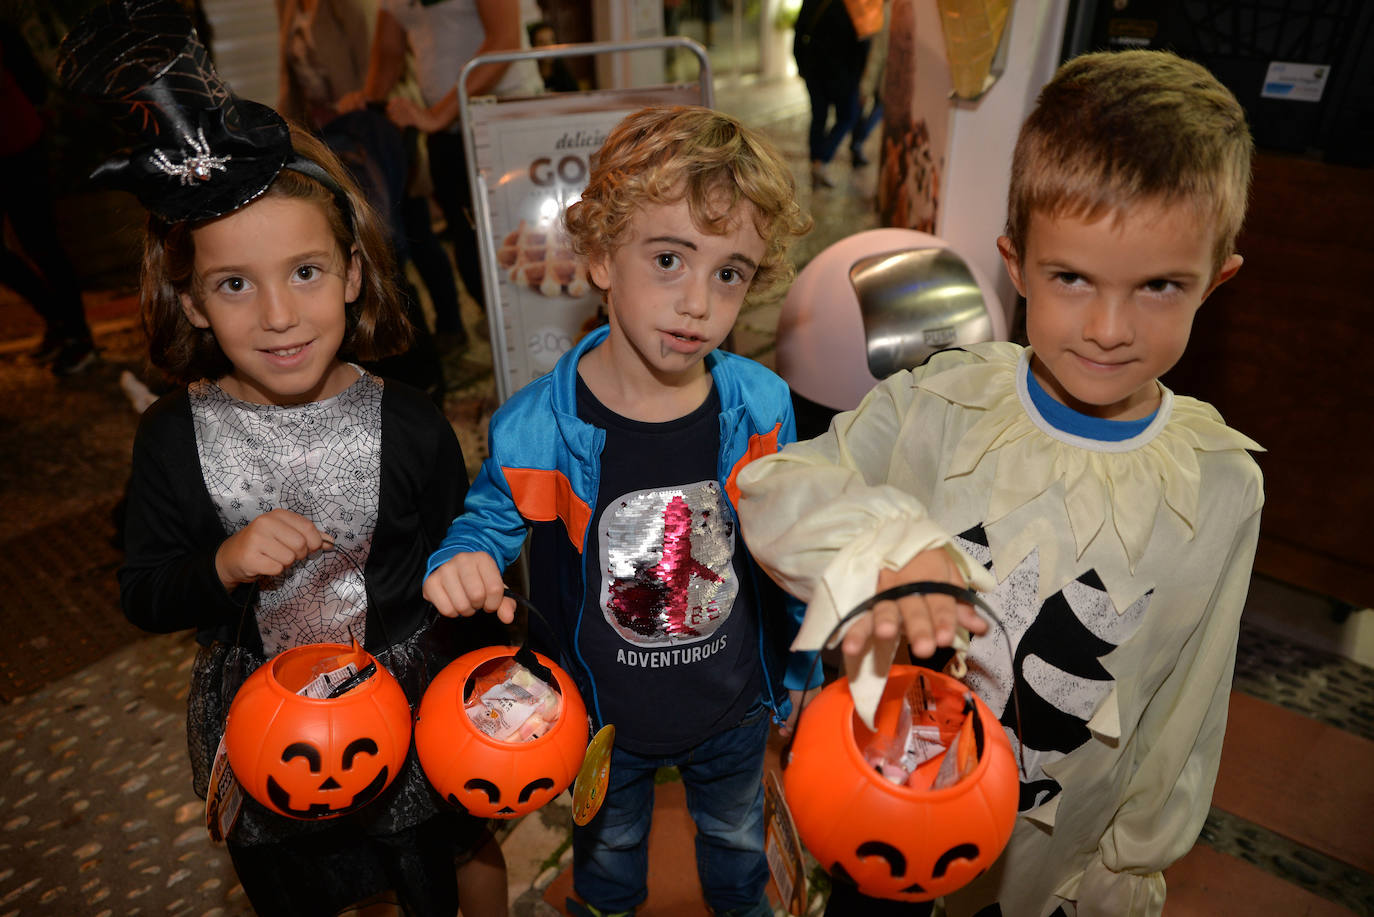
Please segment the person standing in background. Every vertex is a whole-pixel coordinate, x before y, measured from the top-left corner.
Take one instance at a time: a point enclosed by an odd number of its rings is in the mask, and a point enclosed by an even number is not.
[[[280,33],[280,82],[278,111],[321,135],[350,163],[350,157],[336,145],[341,138],[350,145],[394,128],[379,111],[368,117],[351,110],[343,120],[337,102],[362,88],[368,73],[371,43],[371,23],[376,20],[377,0],[276,0]],[[468,344],[468,334],[461,320],[459,295],[452,262],[431,225],[429,198],[432,188],[425,151],[411,129],[403,139],[404,159],[388,166],[387,176],[404,187],[385,208],[400,269],[412,261],[430,297],[434,313],[434,338],[444,351],[460,350]],[[404,176],[391,175],[391,168],[404,169]],[[414,93],[413,83],[406,81],[405,92]],[[421,319],[417,301],[413,322]],[[408,295],[416,295],[407,283]]]
[[[414,126],[426,133],[435,197],[444,213],[454,244],[459,273],[468,292],[485,310],[485,301],[461,125],[457,83],[464,67],[475,55],[528,48],[521,5],[507,0],[441,0],[427,4],[419,0],[380,0],[366,81],[362,89],[344,96],[337,105],[340,112],[355,110],[370,102],[387,101],[387,115],[401,127]],[[468,96],[540,93],[543,84],[533,60],[479,66],[470,73],[464,88]],[[407,51],[411,54],[424,105],[402,96],[389,97],[405,68]]]
[[[861,38],[847,4],[842,0],[804,0],[798,15],[794,44],[794,56],[810,97],[811,119],[808,140],[813,188],[834,188],[827,168],[841,144],[854,128],[860,114],[860,86],[871,45],[871,34]],[[830,123],[831,108],[834,112],[834,123]]]
[[[888,39],[888,8],[891,0],[883,0],[882,7],[883,26],[873,38],[863,74],[860,80],[860,109],[850,136],[851,161],[855,167],[867,166],[871,162],[863,151],[863,146],[873,129],[882,120],[884,111],[882,92],[885,75]],[[871,100],[871,104],[864,111],[864,105]]]
[[[577,80],[569,69],[563,57],[539,59],[537,63],[545,89],[550,92],[560,92],[579,91],[580,87]],[[527,30],[531,47],[536,48],[548,47],[560,43],[553,24],[542,19],[528,25]]]
[[[47,81],[20,33],[8,22],[0,23],[0,157],[0,227],[7,220],[26,258],[0,243],[0,281],[26,299],[45,322],[45,333],[34,358],[48,364],[56,375],[65,376],[82,372],[98,357],[86,319],[76,271],[63,250],[57,234],[44,138],[46,128],[40,108],[47,94]]]

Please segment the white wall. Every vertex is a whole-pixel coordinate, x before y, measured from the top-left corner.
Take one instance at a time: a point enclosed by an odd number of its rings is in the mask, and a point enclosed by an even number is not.
[[[1041,87],[1048,81],[1057,67],[1069,0],[1016,0],[1003,42],[1009,42],[1005,71],[989,91],[973,103],[951,99],[946,168],[941,189],[942,201],[937,217],[937,233],[993,280],[1011,321],[1017,297],[994,245],[1005,226],[1011,156],[1020,125],[1033,106]]]

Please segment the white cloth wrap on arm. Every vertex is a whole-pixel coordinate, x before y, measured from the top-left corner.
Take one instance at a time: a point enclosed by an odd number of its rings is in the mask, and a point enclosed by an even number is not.
[[[816,440],[791,444],[779,453],[756,460],[743,470],[737,480],[744,496],[740,509],[746,539],[753,554],[785,589],[809,603],[805,618],[792,650],[820,650],[842,616],[876,592],[879,570],[900,568],[925,549],[944,547],[961,576],[975,589],[989,589],[995,584],[987,570],[953,546],[951,536],[932,520],[919,499],[895,486],[867,483],[886,474],[893,438],[887,437],[887,451],[867,454],[856,444],[883,442],[868,429],[863,437],[848,439],[849,426],[859,413],[837,417],[830,434]],[[879,659],[871,646],[857,670],[847,672],[857,712],[870,728],[892,659],[890,653]],[[869,395],[860,409],[865,425],[895,423],[902,410],[892,399],[911,398],[911,386],[889,381]]]

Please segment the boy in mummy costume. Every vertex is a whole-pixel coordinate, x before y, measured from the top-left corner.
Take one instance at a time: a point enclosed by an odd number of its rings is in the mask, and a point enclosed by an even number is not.
[[[1239,621],[1247,592],[1263,499],[1261,473],[1247,451],[1259,449],[1203,402],[1175,395],[1156,380],[1182,356],[1197,308],[1242,266],[1233,246],[1246,209],[1252,144],[1240,105],[1204,68],[1160,51],[1086,55],[1065,64],[1044,90],[1020,134],[1013,161],[1007,230],[997,243],[1011,278],[1027,301],[1027,347],[995,342],[935,355],[923,367],[885,379],[855,411],[839,415],[826,434],[757,461],[740,474],[742,525],[754,555],[784,588],[810,602],[795,650],[817,649],[843,614],[879,589],[925,579],[972,585],[998,610],[1011,645],[969,606],[938,595],[881,604],[849,626],[841,642],[857,711],[870,720],[901,636],[918,658],[956,642],[958,628],[989,636],[971,643],[967,683],[995,710],[1024,757],[1020,815],[1006,852],[990,870],[942,904],[949,915],[1158,915],[1165,897],[1163,870],[1191,848],[1207,813],[1221,750]],[[1014,681],[1021,708],[1019,737],[1010,692]]]

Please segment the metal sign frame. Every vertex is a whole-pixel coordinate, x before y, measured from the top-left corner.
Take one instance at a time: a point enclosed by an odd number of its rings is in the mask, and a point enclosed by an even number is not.
[[[669,38],[569,44],[476,56],[463,67],[457,84],[461,122],[481,265],[498,406],[513,392],[548,369],[575,340],[599,301],[593,289],[581,297],[570,292],[579,285],[559,287],[566,292],[534,293],[512,278],[513,268],[498,261],[498,232],[504,240],[519,232],[517,213],[535,214],[550,233],[561,233],[563,209],[579,197],[586,180],[587,160],[610,129],[625,116],[645,106],[668,104],[713,105],[711,70],[706,48],[688,38]],[[678,49],[688,50],[699,60],[698,82],[515,97],[468,97],[465,88],[470,71],[483,64]],[[551,156],[530,159],[530,153],[549,148],[548,138],[561,131],[560,142],[573,130],[572,142],[583,149],[582,157],[572,153],[556,164]],[[532,336],[525,328],[525,319],[537,312],[543,315],[543,326]],[[515,197],[524,182],[523,212],[516,207]],[[532,190],[537,172],[549,190]]]

